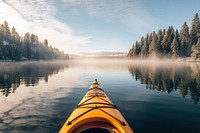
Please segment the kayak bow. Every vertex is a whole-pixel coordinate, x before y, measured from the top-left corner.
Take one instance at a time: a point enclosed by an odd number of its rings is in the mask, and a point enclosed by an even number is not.
[[[63,125],[59,132],[60,133],[112,133],[133,133],[132,129],[119,111],[119,109],[112,102],[107,96],[104,92],[104,91],[98,83],[97,79],[96,78],[88,91],[75,109]]]

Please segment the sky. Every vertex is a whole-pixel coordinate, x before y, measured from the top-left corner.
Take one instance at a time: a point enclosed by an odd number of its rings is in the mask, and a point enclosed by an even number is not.
[[[9,24],[10,28],[14,26],[19,33],[23,35],[27,32],[37,34],[42,42],[46,38],[49,42],[49,44],[67,53],[75,54],[82,53],[98,53],[102,52],[120,53],[127,52],[132,46],[134,42],[140,40],[140,38],[148,33],[162,29],[166,29],[171,25],[176,29],[180,29],[184,22],[186,21],[189,27],[195,13],[200,13],[200,0],[0,0],[0,23],[2,23],[6,20]]]

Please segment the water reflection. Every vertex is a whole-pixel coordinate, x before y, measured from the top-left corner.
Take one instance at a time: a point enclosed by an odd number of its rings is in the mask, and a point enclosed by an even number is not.
[[[188,94],[195,104],[199,101],[200,93],[200,64],[196,63],[186,63],[188,64],[182,63],[174,63],[170,64],[165,63],[161,65],[155,64],[157,65],[141,64],[143,63],[132,66],[129,66],[129,71],[132,76],[134,80],[139,80],[142,84],[146,84],[146,88],[151,90],[164,91],[168,93],[170,93],[177,90],[180,92],[183,97],[186,97]]]
[[[200,87],[200,64],[194,63],[158,62],[133,62],[122,60],[117,60],[113,61],[109,60],[96,60],[90,62],[86,60],[77,60],[66,63],[64,62],[54,62],[4,63],[0,63],[0,91],[5,95],[0,95],[0,132],[23,132],[27,133],[38,132],[57,132],[63,123],[77,105],[80,100],[84,95],[94,78],[98,78],[101,85],[114,103],[116,103],[127,120],[136,132],[159,132],[161,131],[170,132],[169,127],[169,122],[172,125],[176,125],[176,127],[170,127],[171,131],[178,132],[190,132],[195,131],[199,132],[199,119],[200,115],[199,110],[199,104],[194,105],[188,100],[190,96],[195,103],[197,103],[199,99]],[[179,92],[186,99],[180,98]],[[132,81],[131,74],[134,79]],[[144,87],[146,86],[148,90]],[[155,123],[157,128],[155,128]]]
[[[56,74],[60,71],[63,71],[64,69],[69,67],[69,65],[65,62],[20,62],[16,63],[10,62],[1,62],[0,65],[0,92],[7,97],[11,93],[15,93],[16,89],[21,85],[29,86],[33,86],[38,85],[39,81],[43,80],[46,82],[48,82],[48,78],[54,74]]]

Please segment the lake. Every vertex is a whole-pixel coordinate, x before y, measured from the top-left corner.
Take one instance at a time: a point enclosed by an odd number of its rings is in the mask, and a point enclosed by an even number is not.
[[[132,128],[137,133],[200,133],[200,104],[199,100],[200,94],[200,63],[191,62],[165,61],[138,61],[116,60],[107,60],[100,59],[96,60],[53,61],[49,62],[42,61],[24,62],[0,62],[0,132],[9,133],[31,133],[35,132],[42,133],[51,133],[58,132],[62,125],[85,94],[95,78],[97,78],[101,86],[109,97],[117,106]]]

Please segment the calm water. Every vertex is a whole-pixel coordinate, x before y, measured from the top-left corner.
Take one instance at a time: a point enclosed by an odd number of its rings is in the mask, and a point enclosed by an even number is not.
[[[81,61],[63,62],[32,62],[10,63],[0,63],[0,132],[11,133],[29,133],[37,132],[46,133],[57,132],[67,118],[84,95],[94,79],[97,78],[102,87],[110,98],[118,107],[135,132],[140,133],[200,133],[200,104],[199,100],[200,94],[200,64],[196,63],[166,62],[140,62],[114,61],[107,61],[101,60],[90,62],[86,60]]]

